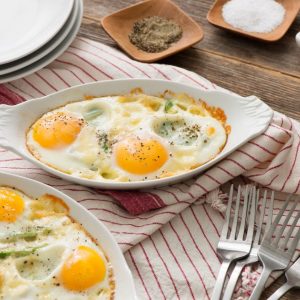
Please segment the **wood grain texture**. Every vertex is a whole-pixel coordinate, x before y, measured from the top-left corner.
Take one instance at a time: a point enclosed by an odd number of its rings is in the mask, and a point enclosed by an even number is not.
[[[204,40],[193,47],[159,62],[179,66],[195,72],[223,87],[245,96],[253,94],[259,97],[273,108],[300,121],[300,50],[295,43],[295,35],[300,29],[300,16],[298,16],[285,36],[276,43],[268,43],[252,40],[215,27],[207,22],[206,16],[214,1],[210,0],[173,0],[177,4],[195,20],[204,30]],[[117,47],[116,43],[105,33],[100,24],[101,18],[129,5],[139,2],[135,0],[84,0],[85,9],[83,22],[80,31],[80,35],[106,44],[113,47]],[[281,277],[269,288],[261,298],[264,300],[283,284],[285,277]],[[288,293],[282,300],[300,300],[300,290],[295,290]]]

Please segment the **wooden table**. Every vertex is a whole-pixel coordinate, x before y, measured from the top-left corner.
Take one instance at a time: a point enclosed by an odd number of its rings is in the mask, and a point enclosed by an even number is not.
[[[203,41],[191,48],[160,62],[170,64],[185,68],[201,75],[221,86],[244,96],[255,94],[276,110],[281,112],[300,121],[300,50],[295,43],[295,35],[300,29],[300,14],[286,35],[279,41],[275,43],[267,43],[251,40],[214,27],[207,22],[206,17],[208,11],[214,0],[173,0],[203,27],[205,35]],[[79,35],[116,47],[115,42],[105,33],[100,24],[100,19],[104,16],[127,6],[139,2],[134,0],[84,0],[85,8],[84,18]],[[262,299],[265,299],[285,281],[281,277],[266,291]],[[300,299],[300,291],[294,290],[281,299]]]

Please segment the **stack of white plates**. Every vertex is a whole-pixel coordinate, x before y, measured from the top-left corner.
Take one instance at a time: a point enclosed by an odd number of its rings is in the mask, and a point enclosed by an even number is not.
[[[30,74],[42,68],[54,60],[66,50],[76,36],[80,26],[83,13],[83,4],[81,0],[2,0],[0,2],[0,83],[6,82],[20,78]]]

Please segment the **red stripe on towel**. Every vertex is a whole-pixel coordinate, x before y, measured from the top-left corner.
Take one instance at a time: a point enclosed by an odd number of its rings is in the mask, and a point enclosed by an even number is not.
[[[0,96],[2,96],[0,100],[1,102],[1,103],[13,105],[16,104],[23,102],[25,99],[21,96],[12,91],[2,84],[0,84]]]

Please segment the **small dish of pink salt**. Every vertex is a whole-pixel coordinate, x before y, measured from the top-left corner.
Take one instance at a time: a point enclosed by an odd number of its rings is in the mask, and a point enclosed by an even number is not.
[[[208,13],[207,18],[210,23],[216,26],[253,38],[271,42],[281,39],[287,31],[293,22],[300,8],[300,0],[221,0],[217,0]]]

